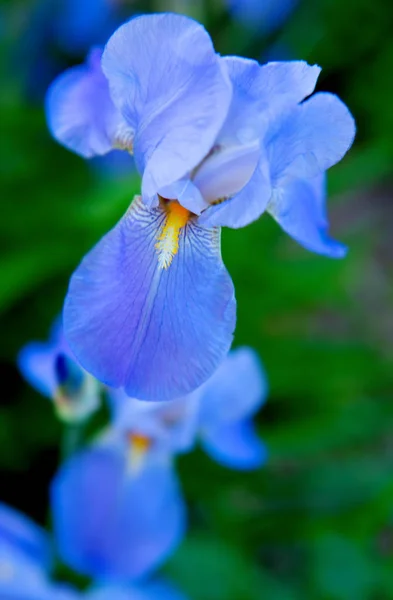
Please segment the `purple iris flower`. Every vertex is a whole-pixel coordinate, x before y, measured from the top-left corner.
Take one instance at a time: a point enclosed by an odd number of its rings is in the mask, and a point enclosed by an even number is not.
[[[77,363],[64,337],[61,320],[57,319],[52,327],[49,342],[32,342],[23,347],[18,356],[18,366],[23,376],[38,392],[52,400],[57,414],[63,421],[76,422],[85,420],[99,407],[100,399],[100,384]]]
[[[55,477],[51,489],[51,500],[55,535],[61,557],[69,566],[82,573],[101,580],[131,582],[150,573],[164,562],[176,548],[184,536],[185,528],[185,508],[170,456],[157,454],[142,463],[141,458],[148,448],[148,439],[128,433],[110,431],[91,447],[75,455],[62,466]]]
[[[346,106],[333,94],[317,94],[303,102],[313,91],[321,68],[300,61],[269,63],[263,66],[254,61],[236,57],[221,57],[215,53],[210,37],[201,25],[181,15],[158,14],[138,17],[119,28],[109,40],[100,62],[97,53],[90,56],[87,64],[67,72],[55,82],[48,95],[47,109],[49,126],[55,138],[84,157],[108,153],[114,146],[132,152],[142,177],[142,196],[136,198],[122,219],[83,260],[72,277],[64,309],[65,333],[73,351],[86,370],[111,387],[124,387],[127,395],[146,400],[169,400],[189,393],[208,379],[226,355],[231,344],[235,323],[235,302],[233,285],[220,254],[220,226],[243,227],[268,211],[291,236],[307,248],[335,258],[345,255],[345,247],[329,238],[325,207],[323,181],[325,171],[343,157],[354,139],[355,124]]]
[[[199,388],[183,398],[161,403],[146,402],[127,397],[123,391],[115,390],[110,392],[113,409],[113,429],[134,441],[132,455],[135,463],[142,466],[155,456],[173,455],[190,451],[199,440],[207,453],[216,461],[232,468],[249,469],[258,467],[266,460],[266,450],[256,433],[252,419],[255,413],[265,401],[267,393],[266,377],[256,353],[251,348],[244,347],[232,350],[210,379]],[[143,440],[142,452],[138,451],[141,446]]]
[[[156,600],[184,600],[184,597],[165,581],[153,580],[139,584],[123,585],[118,583],[113,585],[101,584],[82,594],[64,584],[57,584],[50,581],[49,576],[52,560],[53,550],[50,538],[46,532],[23,515],[10,507],[0,503],[0,600]]]

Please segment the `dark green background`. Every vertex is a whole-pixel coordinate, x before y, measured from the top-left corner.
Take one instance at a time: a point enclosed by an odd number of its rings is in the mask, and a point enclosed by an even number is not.
[[[255,346],[265,364],[270,384],[269,401],[258,417],[260,432],[269,447],[270,460],[260,472],[239,473],[216,466],[199,451],[180,459],[179,468],[190,511],[190,535],[165,569],[193,600],[383,600],[393,598],[393,338],[392,287],[393,209],[392,200],[393,128],[393,3],[389,0],[305,0],[281,29],[264,38],[230,19],[218,0],[199,6],[189,1],[190,13],[202,18],[214,38],[217,51],[259,58],[270,51],[318,63],[324,69],[317,89],[337,92],[354,113],[358,128],[356,144],[342,163],[332,169],[329,179],[332,233],[351,247],[347,259],[336,262],[311,254],[294,244],[267,215],[243,230],[223,232],[223,258],[235,282],[238,304],[238,321],[235,343]],[[108,180],[49,138],[41,102],[30,98],[23,83],[28,61],[15,58],[15,49],[23,42],[25,17],[32,3],[10,1],[1,3],[1,153],[0,157],[1,231],[1,364],[0,453],[2,498],[44,523],[47,517],[47,486],[58,462],[62,426],[56,421],[49,404],[26,385],[17,372],[14,359],[19,348],[30,339],[45,339],[53,317],[59,312],[69,276],[84,253],[118,220],[139,188],[136,175]],[[171,2],[139,2],[143,10],[170,9]]]

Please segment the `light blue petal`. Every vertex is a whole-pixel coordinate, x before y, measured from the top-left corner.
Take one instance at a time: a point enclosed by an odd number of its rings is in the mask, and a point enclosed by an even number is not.
[[[267,453],[266,448],[257,435],[251,420],[245,420],[236,423],[214,429],[209,429],[203,432],[202,442],[206,451],[214,460],[223,465],[231,468],[240,469],[254,469],[260,467],[266,460]]]
[[[200,417],[202,429],[215,428],[249,417],[259,409],[266,399],[268,388],[266,376],[257,353],[249,347],[240,347],[230,352],[226,358],[212,376],[198,391],[200,395]]]
[[[247,143],[261,136],[273,116],[297,104],[314,91],[316,82],[321,70],[317,65],[310,66],[304,61],[271,62],[261,66],[257,61],[243,58],[230,56],[222,59],[226,65],[233,87],[232,100],[227,118],[219,135],[219,143]]]
[[[159,265],[156,247],[157,239],[164,225],[166,214],[161,208],[149,210],[137,198],[127,213],[84,259],[72,277],[64,310],[64,326],[71,348],[84,368],[100,380],[113,387],[124,387],[129,396],[147,400],[169,400],[188,393],[203,383],[215,370],[229,350],[235,325],[235,305],[233,285],[221,259],[219,230],[203,229],[191,221],[180,231],[178,251],[167,269]]]
[[[125,586],[106,586],[90,592],[85,596],[86,600],[186,600],[182,594],[176,590],[168,583],[164,581],[157,580],[155,581]]]
[[[290,112],[283,118],[278,118],[271,128],[265,141],[271,167],[271,175],[274,187],[279,187],[281,178],[292,177],[300,179],[316,177],[343,158],[345,154],[352,144],[355,136],[355,126],[353,118],[345,105],[337,96],[327,93],[318,93]]]
[[[16,550],[25,555],[27,559],[35,563],[43,570],[49,568],[52,554],[50,541],[46,532],[27,517],[14,509],[4,504],[0,503],[0,539],[1,543],[5,543]]]
[[[93,50],[89,56],[86,64],[72,68],[59,76],[51,86],[47,95],[46,109],[48,124],[50,130],[55,139],[68,148],[86,158],[107,153],[117,146],[129,146],[132,140],[133,132],[125,123],[122,117],[113,104],[110,97],[108,83],[101,69],[101,50],[97,48]]]
[[[227,114],[231,97],[231,87],[226,71],[214,50],[210,37],[201,25],[185,16],[166,13],[137,17],[119,28],[108,42],[103,57],[103,69],[110,83],[113,100],[136,132],[134,145],[136,162],[143,175],[142,191],[145,203],[154,203],[159,190],[183,177],[201,161],[211,148]]]
[[[281,182],[282,187],[276,190],[268,209],[270,213],[285,231],[299,243],[307,249],[333,258],[343,258],[346,254],[347,250],[344,245],[330,238],[328,234],[328,224],[325,211],[325,190],[324,177],[320,176],[310,180],[290,180]]]
[[[204,198],[197,186],[189,179],[183,178],[174,183],[167,186],[159,190],[160,196],[166,199],[176,200],[185,208],[198,215],[210,205]]]
[[[59,550],[63,560],[73,568],[94,578],[124,580],[133,579],[144,575],[160,565],[175,549],[183,537],[185,526],[185,511],[175,474],[168,463],[150,462],[137,473],[127,472],[126,456],[109,448],[95,447],[74,457],[62,466],[52,485],[51,494],[55,533]]]
[[[205,227],[225,226],[233,228],[238,228],[243,227],[258,219],[265,210],[271,197],[271,187],[269,169],[265,154],[261,153],[259,162],[250,180],[240,192],[233,197],[209,208],[199,217],[199,224]]]

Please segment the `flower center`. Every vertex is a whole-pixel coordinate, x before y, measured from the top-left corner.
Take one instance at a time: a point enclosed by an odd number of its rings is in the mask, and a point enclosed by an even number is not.
[[[187,223],[191,215],[190,211],[183,207],[176,201],[172,201],[165,203],[164,208],[166,215],[164,223],[157,239],[156,248],[158,255],[159,266],[163,269],[168,269],[172,262],[173,258],[177,253],[179,248],[179,238],[181,230]]]

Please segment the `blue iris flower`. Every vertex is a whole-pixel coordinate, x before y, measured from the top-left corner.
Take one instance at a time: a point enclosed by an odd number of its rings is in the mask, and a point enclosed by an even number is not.
[[[113,147],[132,151],[142,178],[142,196],[136,198],[122,219],[83,260],[72,277],[64,308],[65,330],[71,348],[85,369],[111,387],[124,387],[128,395],[146,400],[168,400],[187,394],[208,379],[226,355],[231,344],[235,325],[235,302],[233,284],[220,256],[220,226],[243,227],[260,217],[263,212],[269,212],[292,237],[308,249],[333,257],[343,257],[346,248],[328,236],[324,189],[324,172],[343,157],[354,139],[354,121],[345,105],[333,94],[319,93],[304,101],[313,91],[321,68],[300,61],[269,63],[263,66],[254,61],[236,57],[221,57],[215,53],[210,37],[202,26],[187,17],[171,14],[160,14],[138,17],[120,27],[109,40],[100,62],[97,52],[91,55],[86,65],[69,70],[54,83],[47,97],[48,124],[55,138],[84,157],[108,153]]]
[[[77,363],[64,337],[61,320],[57,319],[52,327],[48,343],[38,342],[32,342],[23,347],[18,356],[18,366],[25,379],[39,392],[53,401],[57,414],[63,421],[76,422],[85,420],[99,407],[100,399],[100,384]]]
[[[137,600],[185,600],[183,596],[165,581],[153,580],[137,584],[124,585],[117,582],[113,585],[105,584],[97,584],[90,590],[82,594],[64,584],[57,584],[50,581],[49,575],[52,565],[54,550],[51,540],[46,532],[23,515],[10,507],[0,503],[0,600]]]
[[[72,568],[95,579],[131,582],[150,573],[164,562],[176,548],[184,536],[185,528],[185,507],[170,456],[154,454],[142,462],[143,456],[148,448],[148,440],[140,436],[111,431],[85,451],[76,454],[63,465],[55,476],[51,489],[51,500],[55,535],[61,558]]]
[[[267,393],[266,377],[256,353],[251,348],[244,347],[232,350],[210,379],[199,388],[183,398],[162,403],[146,402],[127,397],[123,391],[115,390],[110,392],[113,409],[113,428],[135,442],[133,452],[134,459],[140,464],[154,456],[171,455],[190,451],[195,445],[196,441],[200,441],[204,449],[214,460],[228,467],[243,469],[257,468],[262,465],[266,458],[266,450],[256,433],[252,419],[255,413],[265,401]],[[143,453],[138,453],[138,443],[144,439]]]

